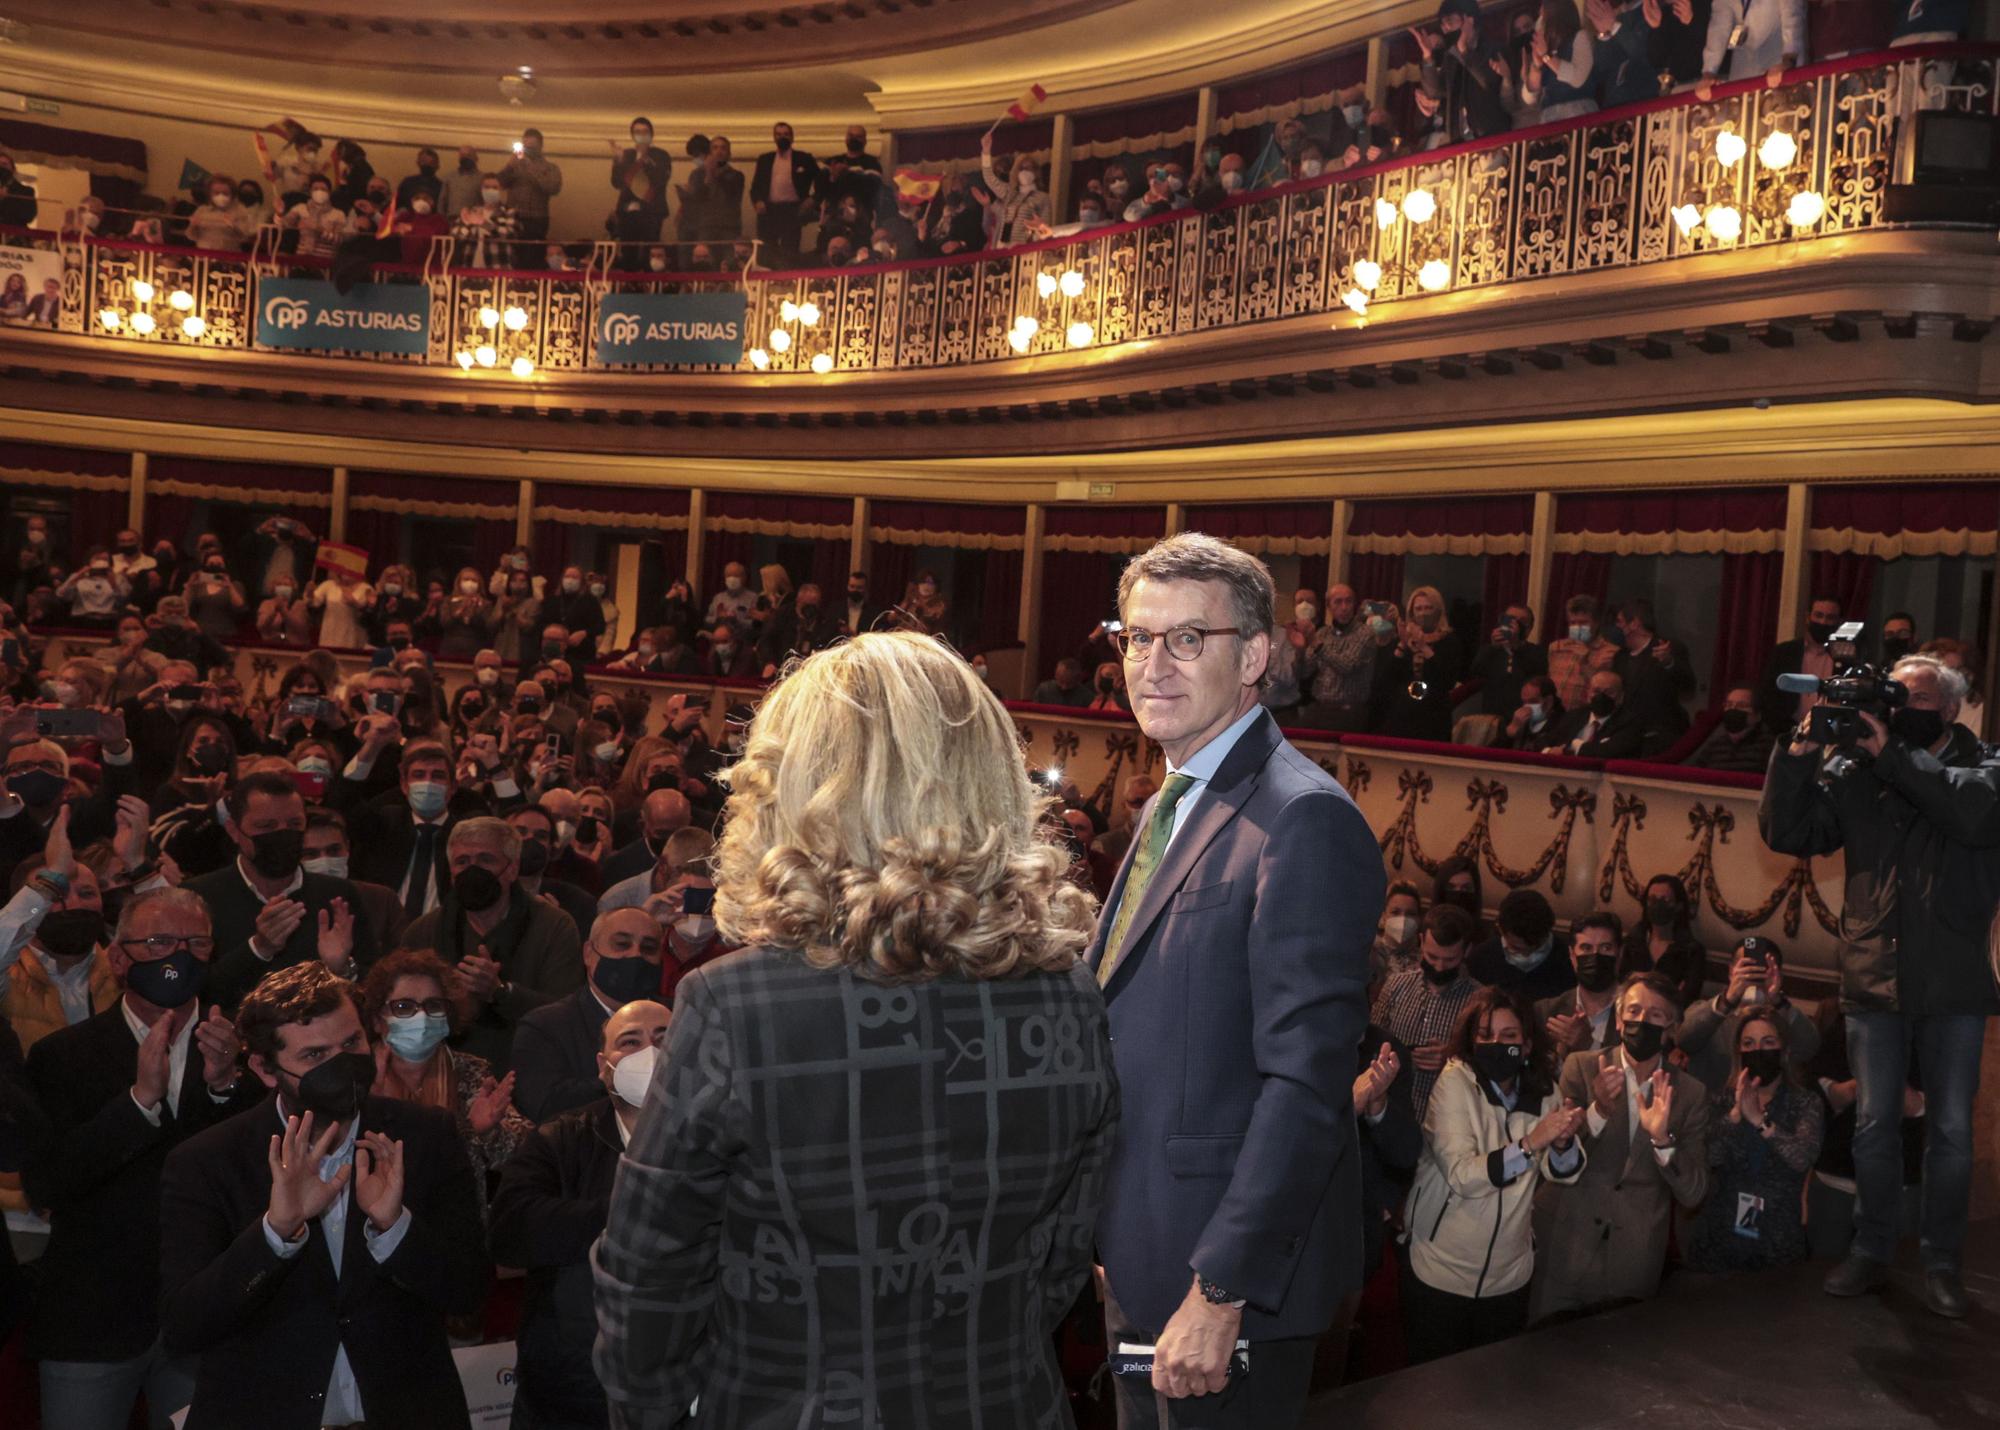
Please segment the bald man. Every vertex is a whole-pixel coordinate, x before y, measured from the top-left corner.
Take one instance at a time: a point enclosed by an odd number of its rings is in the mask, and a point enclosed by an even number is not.
[[[489,1225],[494,1255],[504,1264],[524,1268],[527,1278],[516,1360],[517,1418],[548,1426],[601,1426],[608,1423],[608,1409],[590,1359],[596,1331],[589,1249],[604,1228],[617,1165],[652,1079],[653,1065],[669,1024],[669,1009],[655,1000],[627,1002],[608,1016],[594,1057],[598,1075],[595,1099],[545,1124],[523,1140],[502,1171]]]
[[[692,808],[686,796],[677,789],[659,789],[648,794],[640,806],[641,835],[613,853],[602,865],[603,887],[607,889],[627,878],[643,873],[652,868],[667,840],[674,832],[689,825],[692,818]]]
[[[665,934],[659,922],[643,908],[621,908],[597,916],[583,949],[586,983],[571,995],[526,1014],[516,1028],[512,1056],[516,1106],[530,1119],[541,1123],[592,1101],[602,1094],[602,1076],[597,1060],[607,1018],[629,1000],[660,997]]]

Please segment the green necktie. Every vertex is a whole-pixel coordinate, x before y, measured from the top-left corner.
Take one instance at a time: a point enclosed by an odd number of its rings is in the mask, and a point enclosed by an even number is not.
[[[1122,953],[1122,944],[1152,877],[1163,856],[1172,836],[1176,807],[1196,782],[1193,778],[1175,773],[1166,779],[1127,878],[1111,931],[1106,940],[1098,971],[1100,987],[1108,984]]]

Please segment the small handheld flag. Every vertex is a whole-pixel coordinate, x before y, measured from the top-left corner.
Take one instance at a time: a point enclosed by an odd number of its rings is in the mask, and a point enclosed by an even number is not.
[[[1021,98],[1008,107],[1005,117],[1018,122],[1025,121],[1028,117],[1047,97],[1045,89],[1040,84],[1033,84]]]
[[[355,546],[321,542],[317,550],[315,564],[333,570],[346,572],[358,578],[366,577],[368,562],[368,551]]]
[[[899,197],[912,201],[927,201],[933,198],[942,187],[944,175],[909,169],[898,169],[893,178]]]

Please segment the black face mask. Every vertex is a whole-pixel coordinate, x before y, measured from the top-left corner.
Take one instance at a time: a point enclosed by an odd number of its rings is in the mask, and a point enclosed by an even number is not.
[[[1632,1023],[1628,1022],[1621,1025],[1621,1043],[1632,1059],[1639,1062],[1647,1061],[1659,1055],[1663,1046],[1666,1029],[1660,1025],[1647,1022]]]
[[[420,173],[427,176],[434,175],[439,166],[436,160],[419,162],[418,168]]]
[[[1901,636],[1885,636],[1882,643],[1885,663],[1892,664],[1900,660],[1914,649],[1914,644],[1911,639]]]
[[[1446,970],[1440,969],[1427,960],[1419,958],[1419,966],[1425,980],[1434,986],[1443,987],[1453,983],[1460,975],[1462,965]]]
[[[452,878],[452,896],[462,909],[474,913],[482,912],[494,906],[503,895],[504,889],[497,875],[479,865],[470,865]]]
[[[1649,924],[1656,928],[1672,928],[1678,924],[1681,913],[1681,907],[1675,900],[1659,898],[1649,898],[1646,902],[1646,917]]]
[[[774,141],[777,150],[782,153],[787,152],[792,148],[793,142],[792,136],[775,136]]]
[[[797,607],[798,613],[801,618],[809,618],[817,613],[818,607],[817,602],[800,602]]]
[[[357,1114],[375,1079],[376,1069],[373,1055],[363,1052],[342,1052],[329,1057],[296,1080],[295,1100],[301,1112],[310,1111],[322,1126],[348,1121]]]
[[[1610,988],[1616,980],[1617,961],[1615,956],[1602,954],[1577,955],[1574,961],[1578,985],[1588,992],[1601,992]]]
[[[1737,708],[1723,711],[1720,721],[1723,728],[1731,733],[1741,733],[1749,728],[1751,721],[1751,713]]]
[[[562,655],[564,647],[560,641],[544,640],[540,646],[540,653],[543,659],[548,660],[557,658]]]
[[[304,831],[296,829],[279,829],[252,836],[251,866],[263,877],[274,880],[288,879],[299,869],[304,845]]]
[[[1814,643],[1824,646],[1831,638],[1838,627],[1834,623],[1816,622],[1809,622],[1807,626],[1807,634]]]
[[[106,921],[101,910],[85,908],[51,911],[44,916],[36,932],[36,941],[51,954],[61,958],[73,958],[90,952],[103,942]]]
[[[1907,744],[1918,749],[1929,750],[1945,734],[1946,726],[1941,713],[1935,710],[1906,707],[1894,711],[1888,723],[1890,731]]]
[[[33,808],[44,808],[60,798],[66,787],[66,782],[62,777],[43,770],[29,769],[10,775],[7,779],[7,789],[27,806]]]
[[[1518,1077],[1525,1063],[1525,1049],[1518,1044],[1476,1042],[1471,1051],[1471,1063],[1474,1070],[1483,1080],[1498,1084],[1504,1084]]]
[[[180,1007],[196,997],[205,983],[207,964],[183,946],[160,960],[132,963],[125,976],[126,985],[134,993],[158,1007],[169,1009]]]
[[[190,768],[199,774],[211,776],[220,773],[227,768],[231,758],[227,747],[220,744],[211,743],[190,747],[187,758]]]
[[[661,984],[661,968],[642,957],[600,958],[592,976],[592,981],[600,993],[615,1006],[638,1000],[658,997]]]
[[[1783,1071],[1784,1056],[1781,1049],[1759,1049],[1741,1053],[1742,1064],[1758,1084],[1768,1086],[1778,1081]]]
[[[539,840],[523,839],[518,858],[520,875],[525,878],[533,878],[543,873],[549,863],[550,853],[549,846]]]
[[[521,714],[534,714],[539,712],[543,706],[540,697],[530,696],[518,697],[515,703],[515,709]]]
[[[1107,676],[1100,679],[1097,683],[1097,689],[1101,694],[1110,695],[1116,691],[1116,682],[1114,678]]]
[[[677,773],[669,769],[657,770],[647,781],[648,792],[679,789],[680,779]]]
[[[849,153],[859,154],[865,151],[865,139],[849,137],[846,141],[846,148]]]
[[[1592,716],[1601,721],[1610,717],[1615,711],[1617,707],[1616,701],[1607,694],[1601,693],[1592,697],[1587,705]]]

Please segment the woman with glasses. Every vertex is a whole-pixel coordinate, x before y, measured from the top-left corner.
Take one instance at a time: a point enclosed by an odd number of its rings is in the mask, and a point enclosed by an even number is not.
[[[447,991],[450,970],[430,951],[405,949],[380,960],[370,970],[361,987],[361,1001],[378,1068],[372,1094],[442,1109],[453,1114],[483,1189],[533,1125],[512,1107],[513,1073],[497,1081],[485,1059],[446,1046],[457,1019]]]

